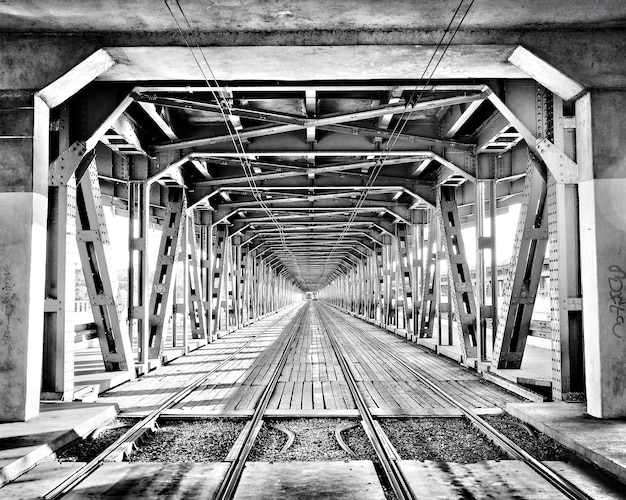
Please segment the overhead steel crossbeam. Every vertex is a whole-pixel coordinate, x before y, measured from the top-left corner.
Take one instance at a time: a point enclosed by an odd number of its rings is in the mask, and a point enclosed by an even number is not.
[[[373,201],[366,201],[363,206],[359,207],[343,204],[335,203],[334,200],[325,200],[324,206],[302,207],[272,207],[272,212],[289,211],[304,211],[308,212],[323,211],[327,211],[331,208],[335,208],[339,211],[354,211],[362,213],[369,213],[388,214],[394,219],[399,220],[406,223],[410,223],[409,209],[405,206],[399,204],[395,205],[391,205]],[[215,214],[215,221],[213,225],[226,222],[228,218],[240,211],[240,208],[231,208],[219,206]],[[249,211],[265,211],[264,207],[249,206],[244,210]]]
[[[344,173],[356,170],[361,171],[378,166],[380,161],[374,157],[379,153],[373,150],[343,151],[316,150],[310,151],[299,151],[249,152],[242,156],[251,161],[251,165],[261,167],[264,163],[256,163],[256,157],[269,156],[288,158],[293,158],[313,156],[317,158],[330,157],[366,157],[362,160],[312,167],[308,167],[286,164],[280,164],[284,171],[259,172],[254,175],[255,182],[301,177],[317,176],[323,174],[330,175]],[[387,157],[384,162],[384,167],[416,163],[423,166],[425,162],[435,162],[470,181],[475,182],[475,174],[431,151],[411,150],[386,152]],[[229,186],[236,184],[248,183],[248,178],[244,175],[228,176],[193,182],[195,187],[206,187]],[[203,160],[209,160],[219,161],[218,158],[231,156],[231,152],[216,152],[214,153],[192,153],[164,168],[160,175],[172,168],[176,168],[188,161]],[[412,168],[403,178],[415,178],[422,174],[424,169]],[[278,164],[272,166],[278,169]]]
[[[317,128],[334,125],[332,132],[337,132],[337,124],[374,118],[397,114],[413,113],[417,111],[438,108],[485,99],[487,96],[485,88],[477,93],[437,99],[431,99],[408,104],[401,101],[396,104],[379,106],[369,109],[328,115],[317,118],[309,118],[298,116],[233,107],[228,107],[229,114],[265,122],[270,121],[280,125],[251,127],[238,133],[240,139],[246,139],[284,133],[316,127]],[[201,110],[221,113],[221,105],[187,100],[142,95],[136,93],[132,96],[137,100],[161,105],[186,109]],[[230,134],[218,136],[178,141],[156,147],[157,151],[177,150],[229,142],[233,139]],[[404,139],[410,139],[414,141],[429,141],[426,137],[405,135]],[[386,131],[371,129],[369,131],[381,135]],[[363,127],[358,133],[367,133],[367,128]],[[354,134],[354,130],[345,130],[345,133]]]

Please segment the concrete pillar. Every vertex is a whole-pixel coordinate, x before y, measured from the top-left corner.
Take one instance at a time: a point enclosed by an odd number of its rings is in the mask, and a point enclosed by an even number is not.
[[[42,368],[42,359],[47,212],[49,109],[39,98],[29,93],[14,92],[0,97],[0,386],[0,421],[25,421],[38,415]]]
[[[626,91],[591,91],[576,102],[577,150],[577,162],[580,170],[579,199],[582,293],[583,308],[587,409],[590,415],[600,418],[626,417],[626,371],[623,366],[626,355],[626,204],[623,197],[626,192],[626,125],[622,111],[626,106]]]

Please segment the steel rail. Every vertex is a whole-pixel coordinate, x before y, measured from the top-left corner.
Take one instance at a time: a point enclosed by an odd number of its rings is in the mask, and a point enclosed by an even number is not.
[[[379,350],[384,352],[400,364],[424,384],[448,401],[463,413],[474,426],[488,438],[513,458],[524,462],[539,475],[567,497],[576,500],[593,500],[593,498],[565,478],[556,471],[535,458],[511,440],[497,430],[470,408],[451,395],[430,378],[398,356],[386,345],[366,331],[359,330],[360,334],[365,333],[369,339]]]
[[[72,473],[56,486],[47,492],[42,498],[46,500],[55,500],[62,497],[99,468],[104,463],[105,459],[116,452],[127,443],[132,443],[147,429],[154,425],[162,413],[181,401],[200,386],[212,375],[220,370],[251,343],[258,338],[260,334],[256,334],[211,370],[192,379],[188,385],[168,398],[158,407],[134,425],[125,433],[94,458]]]
[[[413,499],[417,498],[399,467],[396,460],[390,455],[387,444],[388,438],[380,436],[381,429],[376,426],[374,419],[357,384],[356,380],[341,347],[338,343],[330,326],[338,328],[326,312],[319,311],[318,315],[324,318],[323,327],[326,331],[331,345],[336,355],[350,391],[361,415],[364,429],[371,443],[389,482],[398,500]]]
[[[289,352],[297,333],[301,330],[304,318],[308,315],[310,304],[301,309],[298,314],[284,330],[289,331],[288,338],[278,362],[269,382],[265,387],[254,411],[253,416],[244,430],[243,445],[234,460],[230,464],[225,476],[215,496],[215,500],[231,500],[234,496],[242,475],[245,464],[261,428],[264,415],[288,357]]]

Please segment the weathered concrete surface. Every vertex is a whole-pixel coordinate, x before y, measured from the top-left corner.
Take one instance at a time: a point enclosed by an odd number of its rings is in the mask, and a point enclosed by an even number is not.
[[[368,461],[351,461],[347,462],[278,462],[274,463],[252,462],[247,464],[242,476],[239,487],[234,497],[235,500],[288,499],[298,498],[327,499],[381,500],[385,497],[372,462]]]
[[[198,499],[213,498],[228,468],[229,464],[225,462],[200,464],[192,463],[106,463],[64,498],[71,499],[142,499],[171,498]]]
[[[280,61],[290,62],[288,80],[298,80],[300,72],[311,71],[325,61],[332,64],[321,68],[326,71],[346,63],[363,68],[372,68],[378,73],[390,73],[384,78],[391,78],[398,57],[374,65],[368,56],[373,51],[383,53],[390,46],[404,46],[405,51],[416,45],[435,46],[443,34],[441,30],[400,29],[393,27],[386,30],[330,30],[325,27],[311,30],[281,31],[277,29],[266,31],[237,31],[231,27],[220,32],[201,32],[197,34],[200,45],[207,47],[247,47],[244,58],[251,58],[260,47],[280,47]],[[626,50],[626,37],[623,30],[547,31],[533,29],[519,30],[497,30],[485,25],[483,29],[462,29],[455,36],[453,47],[473,56],[470,60],[479,60],[480,66],[475,68],[463,63],[456,71],[469,67],[469,72],[463,78],[473,77],[471,72],[500,63],[504,64],[505,60],[487,61],[479,57],[482,46],[509,46],[511,51],[520,44],[585,87],[613,88],[626,86],[626,75],[622,55]],[[167,46],[184,47],[184,41],[171,24],[168,32],[112,32],[61,34],[0,34],[0,66],[7,69],[0,73],[0,89],[40,89],[48,85],[99,49],[105,47],[160,47]],[[329,52],[317,65],[308,59],[298,59],[303,47],[317,47],[318,53],[325,54],[321,47],[334,46],[334,52]],[[346,57],[351,54],[339,49],[353,46],[370,46],[367,50],[362,48],[358,60],[347,61]],[[412,72],[423,63],[416,52],[400,62],[402,68],[412,64]],[[240,59],[229,59],[229,71],[243,71],[245,65]],[[188,69],[194,63],[190,53],[176,64]],[[509,64],[511,78],[522,72]],[[254,68],[273,62],[269,59],[253,63]],[[194,80],[202,80],[201,75],[194,71]],[[227,79],[219,71],[216,78]],[[40,56],[45,45],[45,59]],[[159,56],[152,62],[159,63]],[[261,78],[252,74],[251,79]],[[222,58],[230,53],[225,51]],[[126,67],[121,59],[122,68]]]
[[[57,450],[79,437],[83,437],[97,427],[116,416],[118,407],[114,404],[86,403],[43,403],[39,416],[27,422],[7,423],[0,425],[0,485],[18,476]],[[0,496],[4,498],[4,487]]]
[[[410,0],[390,1],[366,0],[345,0],[339,3],[333,0],[280,0],[269,3],[261,0],[188,0],[181,3],[193,28],[210,31],[234,28],[245,30],[303,30],[323,27],[334,30],[408,28],[433,29],[445,27],[459,2],[451,1],[424,0],[418,3]],[[58,0],[52,5],[44,0],[5,0],[0,9],[0,30],[21,31],[160,31],[171,29],[172,20],[164,3],[155,4],[152,0],[138,0],[129,5],[109,1],[89,0],[77,4],[71,0]],[[474,5],[463,23],[473,29],[486,27],[508,29],[539,25],[545,29],[557,26],[566,28],[596,26],[605,28],[626,23],[626,5],[618,0],[595,0],[592,7],[586,0],[571,0],[566,4],[533,0],[522,4],[515,0],[484,0]],[[170,4],[175,14],[182,18],[174,2]]]
[[[545,480],[541,479],[531,468],[522,462],[510,460],[494,461],[485,461],[467,464],[451,463],[425,462],[402,460],[399,464],[412,489],[422,498],[441,500],[468,498],[489,498],[562,499],[566,498]]]
[[[203,51],[216,75],[223,80],[334,80],[419,79],[427,70],[427,64],[434,51],[435,46],[396,45],[390,46],[356,45],[335,47],[321,46],[291,47],[270,46],[250,47],[204,47]],[[99,77],[101,81],[138,80],[202,80],[202,75],[186,47],[134,47],[130,48],[110,48],[106,50],[119,63]],[[437,78],[447,79],[464,78],[525,78],[525,73],[508,63],[507,58],[515,47],[492,45],[488,46],[455,46],[449,48],[444,59],[437,69]]]
[[[593,416],[603,418],[626,417],[626,366],[624,362],[626,355],[626,213],[624,199],[626,188],[626,151],[623,146],[626,139],[626,125],[617,110],[626,107],[626,92],[608,92],[592,92],[590,101],[591,113],[576,131],[580,137],[587,128],[592,133],[578,139],[578,160],[585,179],[592,175],[593,179],[583,181],[579,186],[581,261],[586,378],[588,413]]]
[[[45,270],[46,213],[47,209],[46,197],[31,193],[0,193],[0,226],[2,230],[0,238],[0,327],[2,348],[0,352],[0,421],[28,420],[38,414],[42,362],[44,282]]]
[[[36,466],[15,480],[15,481],[4,486],[0,492],[4,500],[17,500],[41,498],[49,491],[56,486],[61,478],[66,477],[75,472],[85,462],[67,462],[61,463],[51,459]]]
[[[399,467],[408,479],[411,486],[420,498],[443,500],[462,498],[496,498],[553,499],[567,498],[545,480],[541,478],[524,463],[512,460],[494,461],[486,461],[470,464],[423,462],[402,460]],[[595,499],[619,499],[623,497],[618,486],[596,476],[590,475],[589,471],[574,467],[562,462],[549,462],[548,465],[560,471],[573,483]]]
[[[42,364],[43,320],[47,202],[48,109],[36,98],[21,95],[14,99],[2,100],[0,110],[0,237],[0,421],[28,420],[38,414]]]
[[[508,412],[580,454],[587,459],[613,474],[623,482],[626,482],[626,421],[592,419],[586,414],[584,403],[553,403],[509,403],[506,408]]]

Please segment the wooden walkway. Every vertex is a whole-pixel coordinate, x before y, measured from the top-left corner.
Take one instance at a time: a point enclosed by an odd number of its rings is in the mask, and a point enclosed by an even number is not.
[[[356,408],[318,313],[322,309],[331,316],[338,328],[337,339],[355,373],[357,382],[374,414],[379,416],[426,415],[457,415],[458,411],[433,391],[404,372],[391,357],[376,349],[372,336],[388,345],[399,355],[440,382],[459,399],[483,413],[499,412],[509,402],[521,400],[517,397],[481,380],[479,376],[426,350],[406,342],[394,335],[321,303],[308,303],[309,313],[305,319],[302,331],[291,347],[288,358],[268,408],[269,415],[317,416],[356,415]],[[172,362],[140,379],[109,391],[105,397],[118,403],[123,411],[132,413],[149,411],[155,408],[180,385],[201,373],[206,373],[217,366],[227,357],[249,341],[247,346],[209,378],[205,384],[167,413],[177,415],[246,415],[251,413],[285,347],[286,337],[281,335],[298,310],[297,306],[266,318]]]
[[[379,409],[378,415],[388,414],[400,414],[404,410],[413,414],[441,414],[443,410],[450,409],[450,404],[435,392],[415,379],[398,365],[393,358],[380,351],[372,341],[372,337],[382,342],[415,368],[422,371],[441,385],[444,390],[481,413],[490,413],[504,408],[508,402],[519,402],[520,398],[507,392],[496,386],[482,380],[477,374],[466,369],[453,362],[427,351],[369,323],[327,306],[322,306],[331,317],[341,333],[337,338],[355,371],[359,388],[363,391],[370,407]]]
[[[182,403],[182,407],[200,407],[205,411],[214,410],[222,405],[224,396],[221,392],[224,388],[231,393],[238,390],[237,381],[259,364],[261,355],[267,352],[296,313],[297,308],[290,308],[267,317],[247,327],[227,335],[223,338],[194,351],[165,365],[134,381],[126,383],[109,391],[100,397],[102,401],[118,403],[121,411],[127,413],[154,411],[167,398],[199,374],[208,373],[245,344],[251,341],[241,352],[211,377],[209,381]]]

